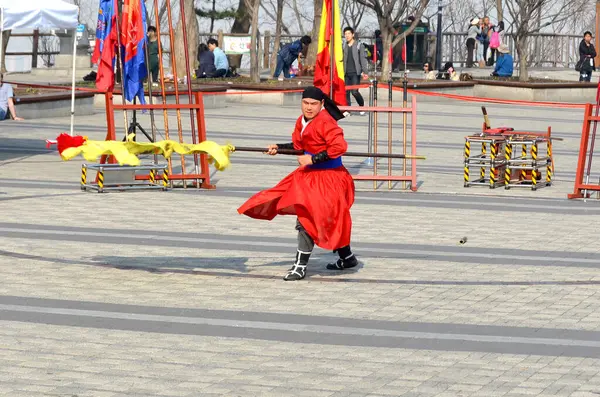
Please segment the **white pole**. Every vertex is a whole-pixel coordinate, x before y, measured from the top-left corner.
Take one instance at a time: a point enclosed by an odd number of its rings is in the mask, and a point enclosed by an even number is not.
[[[3,52],[3,38],[4,18],[4,8],[0,6],[0,72],[2,72],[2,68]]]
[[[73,33],[73,49],[72,72],[72,83],[71,106],[71,118],[70,131],[70,135],[73,136],[74,130],[74,123],[75,101],[75,78],[76,56],[76,48],[78,40],[77,39],[77,32],[76,29]]]

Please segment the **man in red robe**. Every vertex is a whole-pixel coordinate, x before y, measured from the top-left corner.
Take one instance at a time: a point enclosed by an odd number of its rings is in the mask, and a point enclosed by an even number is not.
[[[351,224],[350,209],[354,201],[354,183],[352,177],[342,163],[342,156],[347,150],[347,143],[337,121],[344,117],[332,100],[316,87],[308,87],[304,92],[302,98],[302,115],[297,120],[292,137],[292,142],[268,146],[267,153],[271,155],[277,154],[278,149],[291,149],[302,150],[305,154],[297,156],[299,167],[274,187],[260,192],[252,197],[238,209],[239,213],[258,219],[272,220],[276,215],[297,215],[296,228],[298,232],[298,247],[294,264],[284,277],[285,281],[298,280],[305,278],[308,261],[315,244],[325,249],[337,251],[339,258],[337,262],[326,265],[329,270],[341,270],[354,267],[359,263],[350,248]]]

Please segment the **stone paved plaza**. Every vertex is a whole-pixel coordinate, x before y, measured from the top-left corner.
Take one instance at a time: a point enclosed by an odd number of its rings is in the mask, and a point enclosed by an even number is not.
[[[296,239],[293,217],[279,217],[269,223],[240,216],[235,210],[253,193],[276,183],[296,166],[293,157],[234,152],[230,170],[212,173],[217,190],[180,189],[99,194],[79,190],[81,158],[63,163],[55,151],[46,149],[44,140],[69,130],[67,117],[2,123],[0,132],[0,395],[81,397],[138,396],[566,396],[600,396],[600,289],[599,202],[568,201],[565,196],[572,191],[583,110],[487,105],[492,124],[542,132],[549,126],[562,141],[555,141],[556,184],[541,190],[462,187],[463,136],[481,131],[481,104],[425,100],[418,104],[418,153],[428,158],[418,165],[419,192],[412,193],[382,186],[373,192],[373,182],[357,182],[357,199],[353,209],[353,246],[361,262],[359,269],[339,274],[324,269],[334,255],[318,248],[313,255],[306,280],[286,283],[281,278],[294,259]],[[299,107],[229,104],[226,108],[205,111],[210,141],[257,146],[288,141]],[[354,116],[341,121],[352,151],[366,151],[367,117]],[[98,140],[105,136],[105,115],[76,117],[76,133]],[[369,173],[359,159],[344,158],[351,172]],[[402,136],[401,117],[395,116],[394,137]],[[148,115],[140,115],[139,122],[149,131]],[[122,114],[116,114],[120,136],[123,132]],[[385,114],[379,131],[387,134]],[[189,126],[189,116],[183,115],[183,125]],[[173,114],[169,126],[177,125]]]

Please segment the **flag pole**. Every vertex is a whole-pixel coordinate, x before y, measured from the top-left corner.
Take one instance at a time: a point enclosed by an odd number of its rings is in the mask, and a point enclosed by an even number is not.
[[[184,0],[179,0],[180,8],[180,15],[181,19],[184,50],[184,57],[186,65],[185,66],[188,97],[189,103],[192,104],[193,102],[191,84],[191,78],[188,45],[185,10]],[[195,126],[194,123],[194,110],[190,108],[190,117],[192,140],[193,144],[197,143]],[[198,153],[194,153],[194,158],[195,172],[198,176],[200,174],[199,163],[199,157]],[[200,188],[200,180],[196,178],[196,184],[197,188]],[[193,16],[195,19],[195,14]]]
[[[171,0],[164,0],[166,1],[169,32],[170,50],[170,56],[172,72],[174,81],[175,99],[176,104],[179,105],[180,103],[179,96],[179,92],[177,72],[177,67],[175,54],[174,41],[172,18]],[[177,108],[176,111],[178,127],[178,132],[179,142],[183,144],[183,137],[181,117],[181,112],[179,108]],[[185,158],[182,154],[181,158],[182,174],[185,174]],[[187,183],[185,179],[181,182],[183,182],[183,187],[187,189]],[[183,13],[183,9],[179,11]]]
[[[405,34],[403,46],[404,63],[405,69],[404,67],[403,90],[403,106],[406,110],[407,104],[407,88],[408,84],[407,75],[407,57],[406,38]],[[405,153],[407,149],[407,114],[405,111],[403,114],[403,149]],[[407,167],[406,158],[403,161],[403,176],[406,176],[406,165]],[[406,181],[403,181],[403,189],[406,189]],[[414,120],[411,121],[414,123]]]
[[[334,78],[335,56],[335,30],[336,32],[335,25],[335,14],[334,16],[335,9],[334,5],[336,0],[331,0],[331,4],[330,13],[331,16],[330,39],[330,91],[329,95],[331,99],[333,99],[334,93]]]
[[[121,95],[122,103],[125,104],[126,103],[125,94],[125,83],[123,63],[122,55],[121,40],[121,32],[120,19],[122,15],[119,14],[119,0],[115,0],[115,12],[116,16],[115,20],[117,31],[117,49],[118,65],[120,69],[121,83]],[[125,137],[125,141],[127,141],[128,128],[129,124],[126,109],[123,109],[124,121]]]
[[[159,66],[160,82],[162,102],[164,106],[166,103],[166,97],[164,81],[164,72],[162,52],[161,30],[160,21],[158,13],[159,8],[158,4],[158,0],[154,0],[154,13],[158,38],[157,37],[158,44]],[[166,107],[163,110],[164,126],[166,139],[169,140],[169,132],[168,113]],[[172,174],[172,162],[170,156],[167,161],[168,165],[168,171],[171,176]]]

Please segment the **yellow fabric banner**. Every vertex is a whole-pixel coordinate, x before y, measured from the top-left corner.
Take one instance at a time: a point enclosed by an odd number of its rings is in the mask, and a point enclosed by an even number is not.
[[[182,155],[201,154],[207,154],[209,157],[209,163],[213,164],[217,170],[221,171],[227,168],[230,164],[229,154],[235,150],[233,146],[229,145],[220,145],[212,141],[205,141],[198,144],[183,144],[172,140],[168,140],[152,143],[140,143],[131,141],[127,142],[115,141],[94,141],[86,140],[81,146],[75,147],[68,147],[60,153],[63,160],[70,160],[81,154],[86,161],[96,161],[103,155],[113,155],[119,164],[135,166],[141,164],[137,155],[142,154],[161,154],[167,159],[175,152]]]

